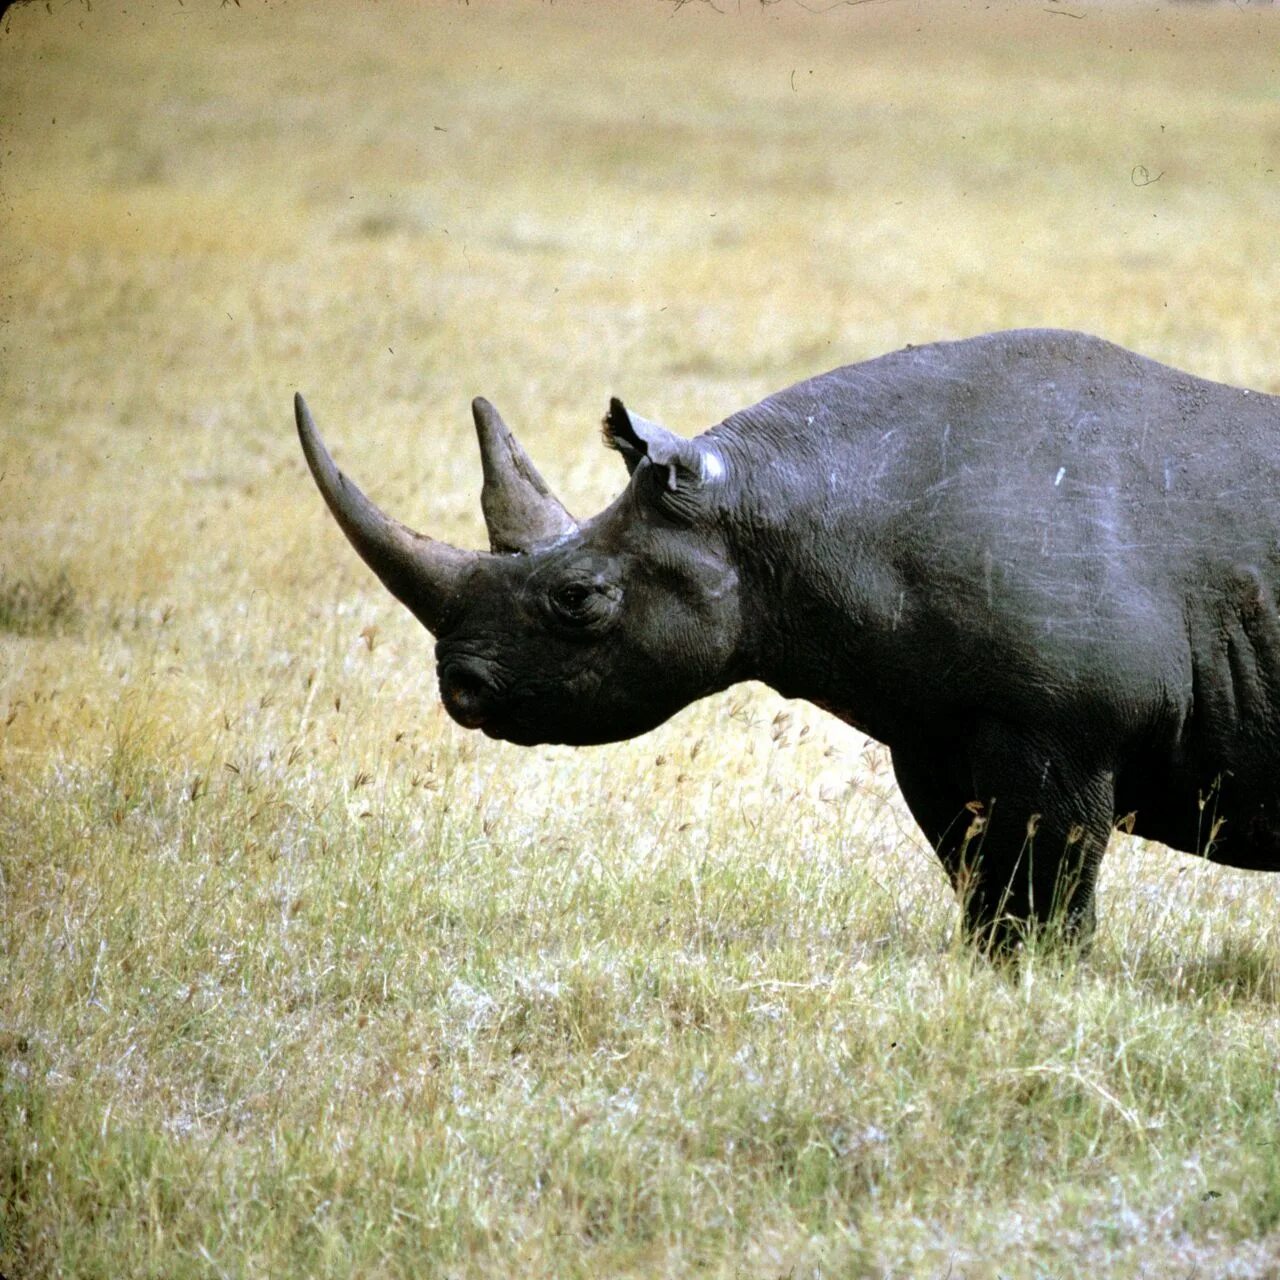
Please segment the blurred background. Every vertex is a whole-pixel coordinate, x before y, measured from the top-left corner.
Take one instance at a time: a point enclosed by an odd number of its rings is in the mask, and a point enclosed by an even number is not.
[[[1274,390],[1278,152],[1276,14],[1261,6],[902,3],[372,4],[156,3],[13,7],[4,18],[4,453],[10,476],[2,556],[80,565],[82,576],[151,592],[192,573],[192,521],[208,520],[205,554],[238,556],[245,578],[297,572],[299,544],[322,534],[289,431],[289,394],[302,387],[342,456],[401,513],[474,544],[480,536],[467,401],[483,393],[499,404],[577,511],[598,507],[619,485],[618,471],[593,443],[609,394],[689,433],[801,377],[902,345],[1033,323],[1084,328],[1204,375]],[[363,580],[325,530],[311,565]]]

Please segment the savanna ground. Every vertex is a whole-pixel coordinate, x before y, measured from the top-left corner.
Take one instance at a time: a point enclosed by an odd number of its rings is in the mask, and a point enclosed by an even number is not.
[[[292,435],[289,396],[304,388],[341,461],[395,513],[470,546],[482,541],[467,400],[484,392],[504,410],[573,510],[597,510],[624,478],[595,431],[609,394],[688,432],[803,376],[904,344],[1028,323],[1079,326],[1211,377],[1280,391],[1280,14],[1266,9],[884,3],[812,12],[794,3],[467,6],[107,3],[15,7],[0,30],[3,225],[0,427],[0,1273],[7,1277],[994,1276],[1274,1276],[1280,1273],[1280,883],[1117,839],[1103,876],[1101,933],[1088,959],[997,974],[952,945],[954,902],[894,791],[884,753],[814,710],[748,687],[705,702],[639,742],[594,750],[518,750],[457,729],[436,700],[429,641],[358,563],[322,508]]]

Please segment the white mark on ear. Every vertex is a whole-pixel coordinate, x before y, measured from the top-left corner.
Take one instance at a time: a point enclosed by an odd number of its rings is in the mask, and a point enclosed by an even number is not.
[[[701,455],[702,460],[701,471],[703,480],[715,480],[721,478],[725,472],[724,463],[718,454],[710,450],[706,450]]]

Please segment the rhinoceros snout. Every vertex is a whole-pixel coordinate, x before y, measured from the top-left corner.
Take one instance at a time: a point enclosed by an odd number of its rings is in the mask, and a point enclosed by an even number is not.
[[[493,712],[498,696],[498,690],[480,666],[472,663],[455,661],[442,667],[439,676],[442,699],[449,714],[464,727],[472,729],[481,727]]]

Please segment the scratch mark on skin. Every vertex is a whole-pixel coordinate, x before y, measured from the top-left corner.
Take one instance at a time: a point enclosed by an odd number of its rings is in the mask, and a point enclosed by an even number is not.
[[[1060,467],[1054,481],[1054,487],[1058,487],[1066,473],[1066,468],[1065,467]]]

